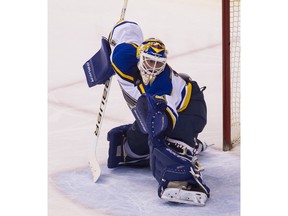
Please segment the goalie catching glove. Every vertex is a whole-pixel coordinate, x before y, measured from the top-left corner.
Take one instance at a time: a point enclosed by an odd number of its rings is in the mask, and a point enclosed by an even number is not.
[[[153,96],[144,94],[139,97],[136,106],[132,111],[142,133],[147,134],[151,137],[156,137],[162,133],[167,128],[168,124],[168,120],[165,111],[167,104],[164,98],[164,97],[159,96],[155,95]]]

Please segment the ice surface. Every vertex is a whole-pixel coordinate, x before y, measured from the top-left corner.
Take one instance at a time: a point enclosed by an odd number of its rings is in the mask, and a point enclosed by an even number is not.
[[[87,0],[83,1],[75,0],[49,0],[49,36],[48,101],[49,105],[48,132],[48,167],[49,183],[48,188],[49,216],[99,215],[175,215],[181,212],[181,216],[193,214],[198,215],[240,215],[240,151],[239,147],[230,152],[221,152],[222,129],[221,63],[222,59],[221,48],[221,0],[207,0],[202,1],[190,0],[149,0],[143,1],[129,0],[125,19],[138,22],[144,33],[145,38],[153,36],[161,38],[164,42],[169,51],[169,63],[177,72],[187,73],[202,86],[206,85],[205,96],[208,108],[208,122],[200,138],[215,145],[200,157],[200,161],[205,168],[204,179],[211,189],[211,196],[205,207],[193,207],[186,205],[169,204],[161,201],[157,195],[157,184],[148,170],[136,170],[125,168],[110,170],[106,169],[107,147],[106,134],[111,128],[132,122],[133,118],[122,96],[117,81],[113,79],[107,107],[100,134],[97,155],[103,171],[99,183],[93,184],[88,165],[88,157],[92,144],[96,139],[93,133],[95,129],[96,116],[99,109],[103,86],[88,88],[82,66],[99,48],[101,36],[107,36],[112,27],[119,20],[123,0]]]
[[[110,215],[125,216],[155,216],[160,215],[175,216],[179,212],[183,215],[188,215],[192,212],[198,216],[210,215],[212,211],[214,215],[240,215],[240,175],[239,156],[228,153],[220,152],[218,150],[210,149],[199,158],[205,165],[204,180],[211,190],[211,196],[206,203],[206,207],[199,207],[188,205],[171,203],[165,202],[158,198],[157,193],[157,182],[152,176],[150,170],[146,168],[139,169],[123,167],[110,170],[104,165],[102,165],[102,174],[97,183],[93,183],[91,173],[88,167],[71,170],[54,174],[52,178],[54,186],[71,200],[91,209],[100,210]]]

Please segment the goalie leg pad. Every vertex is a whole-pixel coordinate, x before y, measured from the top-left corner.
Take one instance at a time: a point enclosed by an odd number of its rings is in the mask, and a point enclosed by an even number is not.
[[[127,132],[131,127],[130,123],[129,125],[125,125],[121,126],[111,129],[108,133],[107,139],[109,142],[109,151],[108,162],[107,164],[108,168],[114,168],[121,165],[127,165],[137,167],[149,166],[149,153],[143,155],[143,154],[140,155],[134,152],[130,147],[127,141]]]
[[[188,203],[194,205],[204,205],[206,201],[209,196],[210,190],[204,183],[200,172],[202,171],[196,157],[191,155],[181,155],[176,152],[165,145],[163,140],[162,145],[159,139],[153,141],[152,149],[151,153],[150,164],[153,175],[159,183],[158,196],[162,199],[175,202],[184,203]],[[174,182],[181,182],[184,184],[179,186],[175,186]]]
[[[113,168],[118,166],[120,162],[123,162],[124,160],[124,156],[123,145],[125,141],[127,130],[129,129],[130,125],[124,125],[112,129],[108,132],[107,137],[108,142],[109,140],[109,154],[108,161],[107,166],[108,164],[108,168]]]
[[[151,167],[154,178],[155,177],[159,184],[162,184],[163,182],[170,181],[186,181],[190,180],[192,176],[191,177],[190,169],[191,165],[190,161],[172,151],[172,150],[164,146],[160,147],[156,147],[152,150],[151,159]]]

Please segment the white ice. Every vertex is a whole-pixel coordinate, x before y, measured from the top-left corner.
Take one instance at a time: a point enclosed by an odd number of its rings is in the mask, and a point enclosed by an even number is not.
[[[169,50],[169,63],[178,72],[187,73],[202,86],[206,86],[205,95],[208,108],[208,123],[200,137],[209,143],[216,144],[199,158],[201,164],[205,167],[204,180],[211,189],[211,197],[207,202],[205,207],[198,207],[165,203],[157,197],[157,183],[148,169],[136,169],[122,168],[109,170],[106,166],[108,144],[106,140],[106,134],[113,127],[133,122],[133,118],[125,102],[115,77],[113,79],[107,107],[100,135],[97,155],[103,172],[98,183],[94,184],[88,165],[88,157],[91,146],[96,139],[94,134],[96,118],[100,103],[103,86],[88,88],[82,66],[99,48],[101,36],[108,36],[109,32],[120,16],[123,0],[60,0],[49,0],[49,40],[48,97],[49,101],[48,136],[48,172],[49,178],[48,187],[49,215],[53,216],[100,215],[128,216],[165,215],[227,215],[236,216],[240,215],[240,151],[238,145],[230,152],[221,151],[222,129],[221,64],[222,58],[221,43],[221,0],[215,0],[149,0],[143,1],[129,0],[125,19],[138,22],[142,29],[146,38],[151,36],[161,38]]]

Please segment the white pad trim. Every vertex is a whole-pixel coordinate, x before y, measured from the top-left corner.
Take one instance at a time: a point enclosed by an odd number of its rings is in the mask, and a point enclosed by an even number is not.
[[[188,204],[199,206],[205,206],[207,199],[208,198],[206,194],[202,192],[190,191],[184,190],[180,188],[166,188],[163,192],[161,196],[161,199],[172,202]]]

